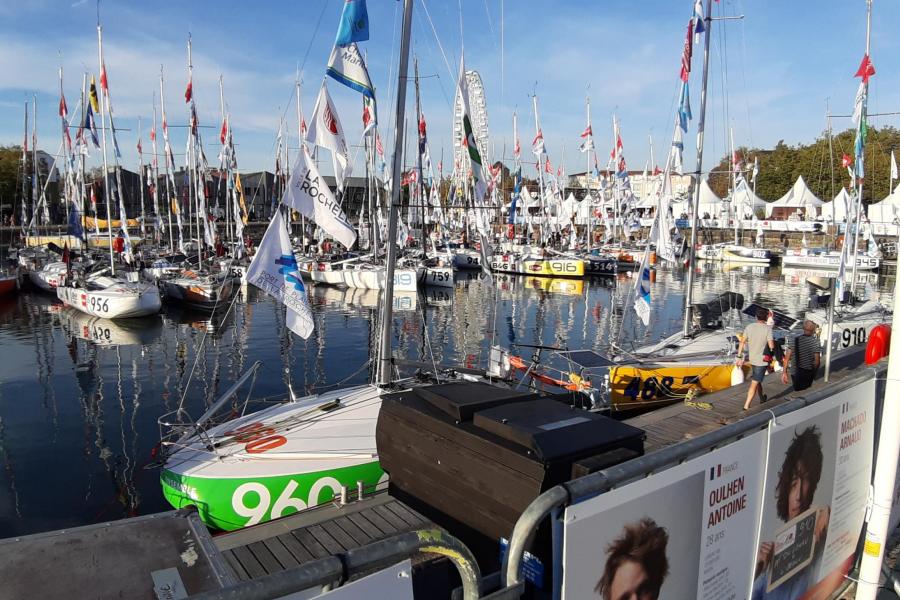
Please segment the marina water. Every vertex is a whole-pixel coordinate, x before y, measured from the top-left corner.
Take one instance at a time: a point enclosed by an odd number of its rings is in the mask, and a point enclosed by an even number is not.
[[[309,341],[294,337],[284,326],[284,308],[254,289],[244,290],[230,310],[212,316],[167,307],[161,317],[115,322],[92,318],[62,306],[52,297],[29,290],[0,303],[0,538],[168,510],[159,488],[158,470],[145,468],[158,441],[157,417],[182,405],[196,418],[255,361],[263,362],[251,396],[285,397],[287,376],[298,394],[325,390],[339,382],[360,383],[371,377],[370,357],[381,299],[377,291],[313,287],[309,291],[317,328]],[[603,351],[616,336],[623,348],[650,342],[681,328],[684,296],[684,270],[660,267],[652,291],[654,310],[649,330],[637,323],[631,306],[633,279],[620,275],[618,279],[567,280],[494,276],[492,281],[479,274],[463,276],[453,288],[427,289],[417,295],[399,295],[395,302],[393,341],[395,356],[441,364],[483,367],[492,343],[529,358],[534,349],[515,344],[533,344]],[[730,289],[741,293],[747,298],[801,317],[811,294],[802,274],[747,267],[728,270],[712,262],[698,268],[695,296],[699,301]],[[890,307],[894,273],[867,274],[866,288]]]

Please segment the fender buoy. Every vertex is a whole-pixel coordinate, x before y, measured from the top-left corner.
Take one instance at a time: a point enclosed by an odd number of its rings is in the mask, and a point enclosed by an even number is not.
[[[890,348],[891,329],[890,325],[885,324],[881,324],[876,326],[871,330],[866,347],[865,358],[865,364],[871,365],[877,362],[882,358],[888,356]]]

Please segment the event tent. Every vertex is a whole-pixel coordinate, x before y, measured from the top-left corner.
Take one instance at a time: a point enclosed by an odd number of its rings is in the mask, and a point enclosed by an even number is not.
[[[763,199],[756,195],[748,184],[746,180],[742,179],[738,184],[731,196],[731,200],[733,204],[732,209],[742,219],[752,219],[756,214],[757,209],[764,209],[769,205]]]
[[[818,215],[819,209],[824,203],[811,192],[805,182],[802,176],[799,176],[797,180],[790,190],[783,196],[766,207],[766,218],[785,219],[795,213],[799,213],[813,217]]]
[[[821,215],[826,222],[840,223],[845,221],[848,213],[848,208],[854,200],[843,186],[841,190],[832,201],[824,203],[821,207]]]
[[[891,194],[879,202],[869,205],[867,212],[868,220],[874,223],[894,223],[896,218],[900,217],[900,185]]]

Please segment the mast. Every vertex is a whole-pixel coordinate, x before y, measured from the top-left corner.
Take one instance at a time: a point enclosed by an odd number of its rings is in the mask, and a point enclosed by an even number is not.
[[[227,146],[227,129],[225,137],[220,136],[222,158],[221,163],[224,169],[226,182],[225,201],[225,227],[226,235],[230,246],[234,241],[236,236],[233,235],[231,224],[231,216],[230,203],[228,198],[229,182],[231,181],[232,173],[231,163]],[[223,126],[227,127],[226,122],[227,118],[225,110],[224,95],[224,83],[222,74],[220,72],[219,82],[220,112]],[[218,179],[217,190],[220,189],[222,180],[222,172],[220,171]],[[216,203],[218,207],[218,190],[216,196]]]
[[[26,222],[28,220],[27,209],[27,197],[28,193],[27,184],[28,177],[27,164],[28,142],[28,101],[24,101],[24,127],[22,151],[22,196],[21,219],[20,226],[23,233],[25,232]]]
[[[37,226],[38,220],[38,190],[40,186],[39,174],[37,156],[37,142],[36,131],[37,113],[36,94],[33,95],[32,144],[32,210],[31,225]]]
[[[86,187],[85,166],[85,152],[79,151],[80,158],[79,163],[79,175],[81,186],[81,214],[83,219],[86,214],[86,204],[88,200]],[[85,94],[86,86],[86,73],[83,73],[83,79],[80,102],[81,106],[81,122],[83,125],[85,121],[84,117],[86,110],[85,102],[86,98]],[[81,137],[80,144],[85,145],[84,131],[82,127],[79,131]],[[94,216],[95,233],[99,234],[96,212]],[[85,233],[85,249],[87,249],[87,236]],[[83,150],[87,146],[82,146]]]
[[[687,337],[691,332],[694,270],[695,253],[698,231],[700,189],[701,185],[703,148],[709,65],[709,55],[710,45],[712,0],[707,0],[704,19],[706,23],[700,109],[697,136],[697,165],[695,173],[695,184],[690,244],[689,248],[684,317],[682,334]]]
[[[737,176],[736,166],[737,168],[734,140],[733,131],[733,127],[729,127],[729,135],[731,154],[731,175],[730,179],[731,187],[731,206],[735,223],[734,230],[734,244],[739,245],[739,224],[736,194]]]
[[[173,175],[170,169],[170,144],[168,137],[168,131],[165,104],[164,81],[163,65],[160,65],[160,95],[162,119],[162,126],[164,141],[164,154],[166,193],[166,201],[168,217],[168,225],[169,243],[170,253],[175,251],[172,227],[173,190],[174,186],[172,180]],[[179,243],[179,250],[183,252],[183,239],[182,235],[180,209],[175,215],[178,223]],[[171,167],[174,170],[174,162]],[[174,192],[177,194],[177,187]]]
[[[402,157],[400,150],[403,146],[403,128],[406,97],[408,62],[412,15],[414,0],[404,0],[404,11],[400,52],[394,125],[395,131],[394,156],[393,154],[391,201],[389,208],[387,258],[384,301],[382,311],[378,376],[377,382],[382,385],[387,385],[391,379],[391,335],[394,291],[393,283],[397,250],[396,242],[398,210],[400,199],[399,175],[402,169]]]
[[[141,223],[140,228],[142,237],[145,237],[146,233],[146,218],[144,186],[144,168],[142,146],[142,118],[138,117],[138,143],[139,169],[138,173],[139,177],[140,202],[141,212]]]
[[[195,151],[196,140],[194,136],[194,116],[196,112],[193,101],[192,78],[193,67],[192,62],[192,38],[190,32],[187,45],[188,55],[188,62],[189,84],[191,88],[191,96],[185,100],[190,102],[187,159],[186,171],[188,178],[188,203],[194,214],[193,223],[196,233],[197,261],[198,270],[202,271],[202,265],[203,247],[201,237],[199,219],[199,197],[195,188],[197,177],[195,171],[196,162]]]
[[[850,290],[851,300],[855,289],[856,281],[858,254],[858,245],[860,226],[860,215],[862,208],[862,199],[864,182],[862,177],[856,172],[857,189],[856,208],[854,219],[854,235],[852,251],[852,263]],[[857,135],[860,135],[859,129],[866,125],[868,96],[868,81],[865,76],[862,84],[864,89],[863,103]],[[866,0],[867,8],[866,45],[865,54],[868,58],[870,54],[871,19],[872,0]],[[864,161],[864,148],[861,152],[861,165]],[[832,340],[828,340],[829,345]]]
[[[63,78],[63,68],[61,64],[59,68],[60,109],[62,145],[64,157],[65,177],[63,178],[64,184],[60,186],[60,201],[64,203],[66,212],[66,221],[68,224],[69,218],[69,203],[64,193],[70,191],[68,188],[70,181],[69,177],[70,173],[70,164],[69,159],[70,153],[70,149],[66,143],[68,133],[67,112],[67,108],[64,101]]]
[[[538,166],[540,197],[540,209],[541,217],[539,225],[541,236],[541,243],[544,243],[544,224],[545,220],[544,193],[545,188],[543,175],[545,164],[543,157],[546,152],[541,152],[538,156]],[[541,148],[545,151],[545,144],[539,124],[538,107],[538,103],[536,94],[532,96],[536,135],[541,135]]]
[[[297,99],[296,106],[298,129],[298,154],[302,154],[305,147],[304,132],[304,124],[302,112],[301,95],[301,84],[300,75],[298,71],[296,81],[296,93]],[[303,252],[305,255],[307,246],[306,235],[306,221],[305,216],[302,212],[300,216],[301,228],[301,239],[303,246]]]
[[[157,246],[160,244],[161,237],[159,229],[160,218],[159,199],[159,189],[158,180],[159,176],[156,138],[157,132],[157,114],[155,98],[154,92],[153,107],[153,120],[151,140],[152,158],[149,170],[153,185],[152,192],[152,197],[155,221],[154,236]]]
[[[422,136],[421,125],[422,119],[420,99],[418,68],[418,60],[416,56],[414,59],[414,81],[416,105],[416,117],[417,145],[416,149],[417,159],[417,179],[416,183],[417,199],[419,206],[421,233],[422,252],[426,252],[425,211],[425,190],[423,178],[424,175],[422,167]]]
[[[101,139],[104,174],[104,198],[106,206],[107,228],[111,274],[115,275],[112,228],[112,219],[110,203],[110,184],[108,166],[105,119],[106,111],[104,106],[108,107],[108,98],[103,89],[102,81],[101,80],[100,103],[101,123],[102,135]],[[102,48],[102,27],[98,19],[97,29],[98,37],[98,51],[101,74],[104,72],[104,66]]]

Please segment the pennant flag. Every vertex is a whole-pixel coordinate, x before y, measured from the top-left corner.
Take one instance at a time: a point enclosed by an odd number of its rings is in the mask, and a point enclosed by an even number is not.
[[[304,339],[308,338],[314,329],[313,318],[308,302],[307,294],[298,269],[298,264],[293,252],[287,228],[280,211],[276,211],[250,264],[247,274],[247,281],[285,305],[287,309],[286,323],[290,330]]]
[[[312,116],[312,122],[306,137],[307,141],[318,146],[324,147],[332,152],[336,167],[335,174],[339,189],[343,185],[344,173],[347,169],[349,155],[343,130],[333,103],[324,81],[323,81]]]
[[[592,128],[590,124],[588,124],[586,128],[583,132],[580,137],[584,138],[592,136]]]
[[[662,173],[661,169],[657,166],[654,166],[654,168],[652,172],[653,176],[657,176],[661,174]]]
[[[867,84],[870,77],[876,74],[874,66],[870,59],[869,55],[865,54],[857,71],[854,76],[862,78],[862,83]]]
[[[225,144],[227,138],[228,130],[228,121],[226,116],[223,120],[220,132],[220,143]]]
[[[684,44],[681,62],[681,68],[680,77],[683,82],[687,82],[691,71],[692,51],[693,45],[691,40],[692,36],[693,19],[688,21],[686,38]]]
[[[532,143],[532,150],[535,155],[539,156],[545,153],[545,148],[542,130],[539,129]]]
[[[898,179],[898,164],[895,157],[893,149],[891,152],[890,167],[890,179]]]
[[[311,159],[306,148],[302,148],[291,175],[288,188],[282,202],[313,221],[327,233],[349,248],[356,242],[357,234]]]
[[[649,249],[649,243],[643,256],[636,284],[635,292],[634,309],[641,321],[645,326],[649,326],[650,320],[651,305],[650,286]]]
[[[702,0],[696,0],[694,7],[694,39],[695,43],[699,42],[699,34],[705,32],[706,28],[704,22],[704,17],[703,13]]]
[[[67,105],[64,94],[61,94],[59,105],[59,116],[65,119],[67,116],[68,110]]]
[[[90,104],[94,112],[99,112],[100,110],[99,101],[96,88],[94,76],[92,74],[89,90],[89,96]]]
[[[157,141],[156,140],[156,131],[155,127],[156,126],[152,127],[149,134],[149,139],[153,142]]]
[[[549,156],[546,157],[545,166],[545,172],[549,174],[552,174],[553,170],[552,169],[551,160],[550,162]]]
[[[683,140],[683,131],[680,127],[676,127],[672,145],[671,155],[673,168],[678,175],[683,175],[683,151],[684,147]]]
[[[688,129],[688,121],[692,119],[689,96],[689,84],[687,80],[682,81],[681,97],[678,111],[680,128],[686,133]]]
[[[185,92],[184,96],[185,98],[185,103],[187,103],[191,101],[192,97],[192,78],[189,78]]]
[[[333,49],[327,65],[326,74],[342,84],[374,100],[374,89],[371,83],[364,60],[355,42],[344,46],[336,45]]]
[[[108,82],[107,75],[105,67],[105,62],[101,64],[100,79],[100,83],[101,89],[108,93],[109,90],[108,86]]]
[[[369,39],[369,22],[365,0],[345,0],[345,2],[339,24],[335,44],[339,46],[345,46],[354,42],[365,41]]]

